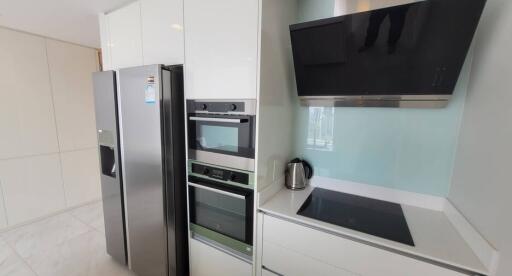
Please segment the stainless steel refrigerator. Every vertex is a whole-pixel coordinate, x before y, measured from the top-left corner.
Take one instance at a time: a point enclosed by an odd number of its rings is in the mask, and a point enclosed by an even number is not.
[[[112,71],[94,73],[95,99],[104,211],[107,252],[120,263],[125,264],[139,276],[149,276],[188,275],[188,246],[186,208],[186,184],[185,139],[183,85],[183,71],[181,65],[171,66],[151,65],[118,70],[118,74]]]

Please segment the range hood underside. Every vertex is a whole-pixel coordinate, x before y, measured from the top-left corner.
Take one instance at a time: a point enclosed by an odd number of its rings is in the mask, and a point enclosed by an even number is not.
[[[371,95],[366,95],[364,96],[359,95],[355,96],[300,96],[299,98],[302,106],[313,106],[336,107],[376,107],[399,108],[443,108],[447,106],[448,102],[452,96],[450,95],[377,95],[379,96]]]

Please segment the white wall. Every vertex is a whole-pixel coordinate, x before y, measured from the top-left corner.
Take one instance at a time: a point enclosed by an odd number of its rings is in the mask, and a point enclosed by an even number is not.
[[[261,11],[260,52],[259,84],[258,141],[257,187],[259,192],[273,184],[282,186],[282,182],[278,182],[284,177],[285,164],[291,160],[293,152],[293,121],[294,107],[298,105],[293,67],[291,45],[288,26],[296,21],[297,13],[297,5],[296,0],[283,0],[279,1],[269,0],[263,0]]]
[[[482,19],[474,45],[474,58],[465,106],[449,199],[500,253],[501,259],[498,269],[498,276],[512,276],[512,221],[510,213],[512,209],[512,143],[512,66],[511,61],[512,37],[509,32],[512,28],[512,3],[508,0],[488,0],[487,6]]]
[[[97,50],[11,30],[0,27],[0,225],[0,229],[22,223],[100,198],[99,170],[97,157],[92,80],[92,72],[98,71]]]

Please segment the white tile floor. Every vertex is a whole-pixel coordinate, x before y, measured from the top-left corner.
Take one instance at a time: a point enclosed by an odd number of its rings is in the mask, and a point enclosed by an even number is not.
[[[81,207],[68,212],[61,214],[0,234],[0,276],[135,276],[131,272],[116,263],[106,254],[105,247],[103,214],[101,202]]]

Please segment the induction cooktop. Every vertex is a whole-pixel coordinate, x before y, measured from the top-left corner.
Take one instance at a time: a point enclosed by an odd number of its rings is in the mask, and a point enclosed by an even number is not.
[[[347,228],[401,243],[412,246],[415,246],[407,223],[401,205],[395,203],[363,197],[319,188],[315,188],[296,214]]]

